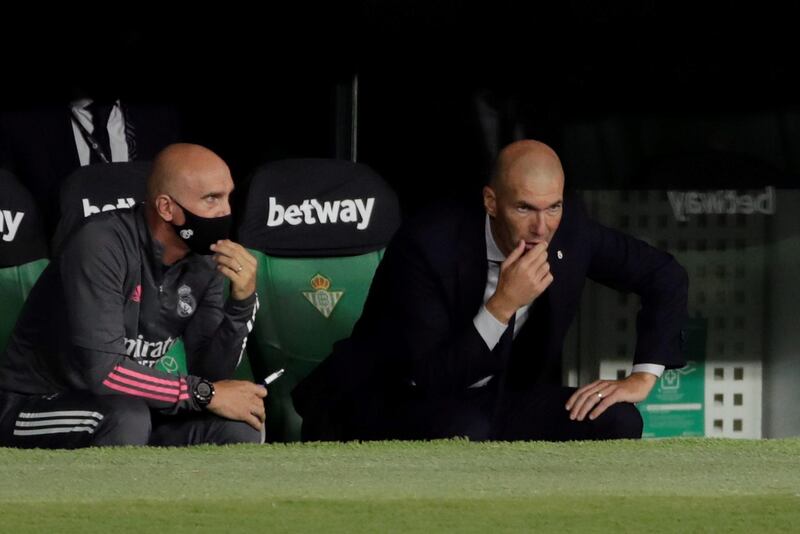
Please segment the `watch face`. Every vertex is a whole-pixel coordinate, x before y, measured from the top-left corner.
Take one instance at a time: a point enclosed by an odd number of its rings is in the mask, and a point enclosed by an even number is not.
[[[202,379],[194,386],[193,393],[194,397],[201,408],[205,408],[211,401],[215,393],[213,384],[207,381]]]
[[[208,399],[211,394],[211,385],[206,382],[199,382],[196,387],[196,392],[199,397],[204,399]]]

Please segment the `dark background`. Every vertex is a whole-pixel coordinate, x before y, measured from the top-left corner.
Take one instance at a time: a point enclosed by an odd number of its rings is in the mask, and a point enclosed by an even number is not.
[[[789,10],[755,2],[740,8],[724,3],[696,5],[662,1],[481,2],[476,5],[452,1],[366,1],[329,4],[269,4],[247,9],[213,7],[206,10],[138,6],[136,15],[108,12],[92,21],[87,6],[70,6],[61,14],[43,6],[40,13],[6,14],[0,23],[2,109],[17,109],[70,100],[72,87],[82,83],[115,91],[127,98],[175,105],[183,118],[185,139],[210,146],[228,161],[239,184],[261,163],[287,157],[347,157],[348,92],[355,73],[359,74],[358,159],[374,167],[396,189],[407,213],[445,196],[477,196],[497,147],[521,136],[538,138],[552,145],[562,155],[569,185],[578,188],[631,188],[676,186],[741,187],[772,185],[795,187],[800,166],[800,125],[795,32]],[[495,114],[497,137],[488,136],[481,122],[478,102]]]

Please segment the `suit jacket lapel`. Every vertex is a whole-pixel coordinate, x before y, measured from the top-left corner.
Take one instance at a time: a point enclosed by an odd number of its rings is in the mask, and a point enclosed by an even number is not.
[[[457,246],[456,269],[458,278],[457,282],[455,299],[460,313],[467,314],[472,317],[482,304],[484,291],[487,279],[487,266],[486,246],[484,230],[485,215],[483,211],[474,210],[466,213],[462,220],[459,231],[459,237]]]
[[[574,211],[579,209],[579,201],[573,193],[565,194],[564,213],[560,224],[548,248],[548,260],[550,264],[550,269],[554,279],[548,290],[548,303],[551,310],[564,309],[565,303],[575,298],[573,294],[575,285],[575,271],[580,262],[580,252],[574,247],[578,246],[575,236],[574,226],[577,219]],[[582,239],[583,235],[577,238]]]
[[[567,255],[562,247],[562,239],[560,239],[558,230],[548,248],[548,261],[550,265],[550,271],[553,276],[553,281],[546,291],[547,301],[548,306],[551,310],[555,308],[561,299],[564,288],[565,261],[567,261]]]

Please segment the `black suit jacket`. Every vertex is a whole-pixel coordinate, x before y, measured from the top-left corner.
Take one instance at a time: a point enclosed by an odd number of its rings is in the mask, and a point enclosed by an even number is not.
[[[336,419],[339,406],[351,410],[365,403],[394,398],[400,403],[410,384],[425,396],[461,395],[469,385],[486,376],[507,373],[511,354],[496,354],[489,350],[472,322],[482,304],[487,274],[484,210],[479,205],[475,207],[446,206],[405,223],[393,239],[377,271],[361,317],[350,338],[338,343],[329,357],[293,391],[296,409],[304,417]],[[549,247],[549,260],[554,281],[532,306],[530,318],[514,340],[515,366],[509,383],[516,387],[561,383],[561,361],[564,338],[573,319],[587,278],[622,291],[632,291],[641,296],[642,306],[637,318],[637,342],[633,363],[656,363],[671,368],[684,366],[680,335],[686,316],[688,280],[685,270],[669,255],[631,237],[590,220],[577,197],[566,197],[562,221]]]
[[[70,105],[65,103],[28,110],[7,111],[0,115],[0,166],[12,171],[29,190],[39,204],[46,229],[52,234],[59,215],[59,197],[60,185],[69,174],[80,166],[71,120],[72,116]],[[137,160],[151,160],[162,148],[179,140],[180,128],[177,113],[167,106],[141,105],[122,101],[126,124],[135,126]]]

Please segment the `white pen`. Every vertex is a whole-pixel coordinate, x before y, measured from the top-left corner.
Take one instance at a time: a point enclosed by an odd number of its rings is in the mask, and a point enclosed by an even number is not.
[[[278,369],[280,370],[276,371],[268,376],[264,379],[264,383],[265,385],[269,385],[283,375],[285,371],[285,369]]]

